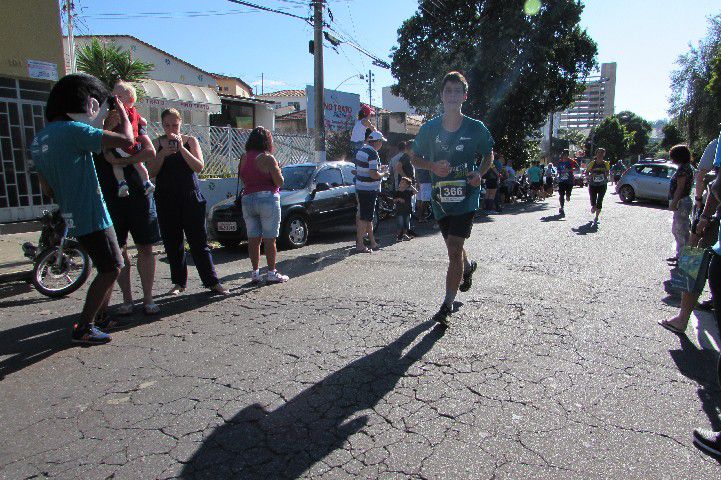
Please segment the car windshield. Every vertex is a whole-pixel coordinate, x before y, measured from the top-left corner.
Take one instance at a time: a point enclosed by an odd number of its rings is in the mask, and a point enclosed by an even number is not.
[[[284,183],[280,190],[298,190],[306,187],[312,174],[313,174],[316,168],[315,166],[287,166],[282,168],[282,174],[284,178]]]

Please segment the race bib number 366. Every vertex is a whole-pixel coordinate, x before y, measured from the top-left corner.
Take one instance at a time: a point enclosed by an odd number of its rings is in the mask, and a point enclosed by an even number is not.
[[[437,183],[439,190],[439,195],[441,203],[457,203],[465,200],[467,189],[467,185],[465,180],[456,180],[454,181],[442,181]]]

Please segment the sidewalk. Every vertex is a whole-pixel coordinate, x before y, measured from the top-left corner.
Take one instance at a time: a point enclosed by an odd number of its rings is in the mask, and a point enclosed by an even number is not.
[[[32,270],[32,262],[24,256],[22,249],[22,244],[29,241],[37,244],[39,236],[39,231],[31,232],[8,234],[0,235],[0,281],[9,281],[16,277],[20,276],[24,273]]]

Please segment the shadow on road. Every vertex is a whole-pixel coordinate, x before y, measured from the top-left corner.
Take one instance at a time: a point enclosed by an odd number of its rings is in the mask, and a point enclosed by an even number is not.
[[[577,228],[572,228],[572,231],[578,235],[586,235],[590,233],[594,233],[598,232],[598,225],[595,221],[590,221],[582,225]]]
[[[69,341],[72,327],[78,318],[78,314],[71,314],[60,317],[26,324],[6,330],[0,331],[0,358],[4,358],[0,363],[0,381],[10,374],[23,369],[66,349],[80,346]],[[206,291],[196,293],[160,298],[156,302],[161,309],[159,314],[151,316],[136,314],[128,317],[128,325],[115,331],[127,330],[145,323],[155,322],[169,316],[183,314],[228,298],[228,296],[214,295]],[[232,293],[237,295],[246,292],[240,289],[231,289]]]
[[[700,348],[685,335],[678,335],[681,349],[669,351],[671,356],[681,373],[698,384],[697,392],[703,410],[706,414],[713,430],[721,430],[721,385],[720,372],[717,367],[717,363],[719,356],[717,349],[721,344],[721,337],[714,314],[710,312],[696,310],[694,314],[697,320],[697,341]]]
[[[561,220],[565,219],[565,215],[559,214],[548,216],[546,216],[541,218],[541,222],[561,221]]]
[[[354,248],[354,243],[345,246],[288,259],[277,262],[276,266],[279,271],[291,277],[291,279],[322,270],[334,264],[345,260]],[[251,270],[245,271],[227,275],[219,280],[224,283],[240,279],[250,279]],[[260,265],[263,269],[265,260],[262,256]]]
[[[621,201],[615,202],[620,205],[623,205],[631,207],[637,207],[654,209],[659,210],[668,210],[668,203],[655,203],[651,201],[647,201],[643,200],[643,201],[636,200],[635,202],[628,203]]]
[[[407,331],[392,343],[350,364],[308,388],[275,410],[268,412],[259,404],[247,406],[223,425],[217,428],[189,460],[181,473],[180,478],[227,478],[252,479],[298,478],[309,468],[339,448],[353,435],[364,428],[369,418],[357,413],[374,408],[382,398],[392,391],[411,365],[423,357],[443,335],[444,330],[437,326],[426,333],[421,340],[404,354],[404,350],[434,323],[427,321]]]

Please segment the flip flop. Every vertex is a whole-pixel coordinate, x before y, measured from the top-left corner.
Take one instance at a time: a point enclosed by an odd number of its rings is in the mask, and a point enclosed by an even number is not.
[[[668,323],[664,320],[658,320],[657,324],[669,331],[677,335],[685,335],[685,331],[678,328],[673,325]]]

